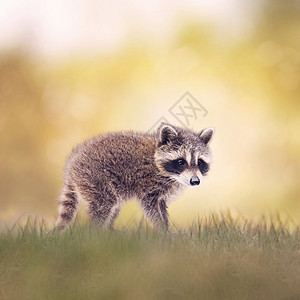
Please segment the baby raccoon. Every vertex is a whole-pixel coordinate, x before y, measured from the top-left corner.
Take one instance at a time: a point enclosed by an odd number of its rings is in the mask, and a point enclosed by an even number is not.
[[[170,125],[163,122],[158,129],[156,134],[129,132],[110,133],[97,136],[79,145],[73,149],[66,162],[64,186],[59,201],[59,216],[56,222],[56,228],[62,230],[70,223],[77,213],[79,201],[85,203],[91,218],[96,224],[112,227],[118,215],[123,204],[130,198],[135,196],[138,200],[146,219],[168,230],[168,219],[167,206],[173,197],[186,186],[195,186],[199,185],[209,170],[211,154],[208,146],[214,133],[214,129],[210,128],[205,129],[198,133]]]

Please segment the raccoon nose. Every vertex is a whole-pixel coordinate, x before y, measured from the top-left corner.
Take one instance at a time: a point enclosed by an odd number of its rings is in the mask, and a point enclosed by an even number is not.
[[[190,183],[193,187],[195,185],[199,185],[200,184],[200,180],[197,176],[194,176],[190,179]]]

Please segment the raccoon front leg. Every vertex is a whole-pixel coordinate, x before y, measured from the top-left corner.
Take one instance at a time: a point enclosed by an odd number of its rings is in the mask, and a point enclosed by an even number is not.
[[[76,215],[78,210],[78,196],[73,186],[69,184],[66,184],[59,199],[59,209],[58,207],[59,214],[58,218],[56,222],[54,230],[55,229],[62,230],[66,228],[69,225]]]
[[[151,222],[153,222],[160,227],[164,228],[167,232],[169,226],[168,217],[167,206],[165,200],[151,194],[142,199],[141,204],[142,207],[146,218]]]

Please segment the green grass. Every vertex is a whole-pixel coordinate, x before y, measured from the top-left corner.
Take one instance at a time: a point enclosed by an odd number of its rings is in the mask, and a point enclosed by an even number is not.
[[[1,234],[0,243],[0,299],[300,299],[300,232],[298,227],[289,230],[278,220],[274,222],[263,219],[256,223],[234,221],[230,216],[212,215],[187,228],[186,231],[177,229],[177,233],[172,235],[149,229],[143,225],[119,231],[102,230],[76,223],[62,234],[56,233],[46,233],[45,225],[38,225],[28,221],[26,225],[18,226]]]

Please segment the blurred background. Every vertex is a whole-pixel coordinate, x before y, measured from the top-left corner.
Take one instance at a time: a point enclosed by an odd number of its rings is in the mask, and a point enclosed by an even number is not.
[[[62,170],[65,158],[76,143],[103,132],[132,129],[146,131],[154,127],[161,117],[178,126],[178,120],[169,111],[187,91],[208,113],[190,119],[189,126],[196,130],[211,126],[216,127],[216,134],[211,145],[214,157],[211,172],[201,187],[189,189],[170,206],[170,218],[176,225],[183,226],[211,212],[228,210],[248,218],[255,218],[265,213],[279,213],[298,221],[300,216],[300,136],[300,0],[266,0],[244,1],[235,0],[189,1],[106,1],[83,0],[45,1],[15,1],[1,1],[0,8],[0,219],[2,228],[31,215],[52,224],[56,217],[57,200],[62,184]],[[142,215],[135,203],[131,202],[123,210],[117,224],[121,225],[140,220]]]

